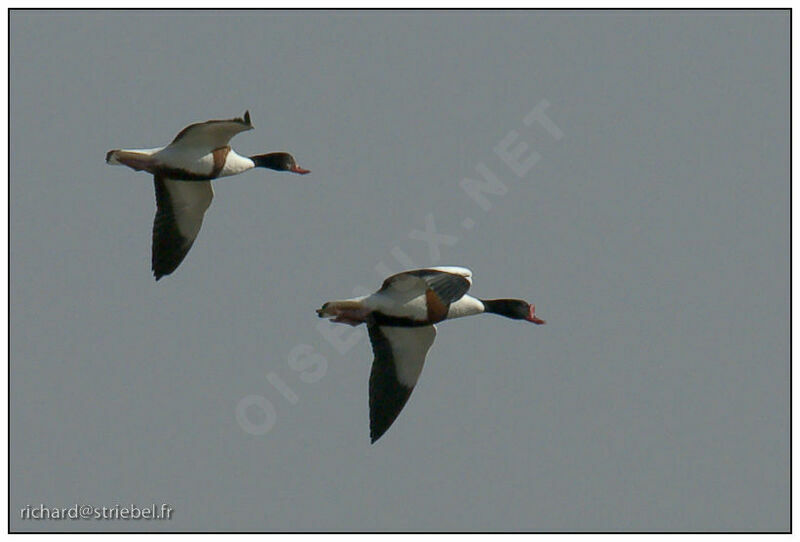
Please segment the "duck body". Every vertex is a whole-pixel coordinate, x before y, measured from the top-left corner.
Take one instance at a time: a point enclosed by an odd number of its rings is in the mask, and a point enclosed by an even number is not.
[[[455,267],[436,267],[408,271],[394,275],[385,280],[381,288],[372,295],[351,299],[344,302],[357,302],[362,312],[369,314],[379,322],[393,322],[396,327],[417,327],[421,325],[430,325],[444,320],[483,312],[483,306],[480,300],[464,294],[471,285],[471,271],[465,268]]]
[[[472,272],[464,267],[433,267],[399,273],[386,279],[380,289],[371,295],[325,303],[317,312],[319,317],[355,326],[366,323],[374,355],[370,384],[370,435],[373,443],[379,439],[393,423],[406,403],[419,377],[428,351],[432,345],[436,334],[436,324],[443,321],[488,312],[537,324],[546,323],[535,315],[535,307],[525,301],[517,299],[482,300],[465,294],[472,284]]]
[[[125,165],[137,171],[146,171],[154,176],[157,209],[154,221],[151,265],[156,280],[173,272],[185,258],[199,232],[205,212],[210,205],[214,195],[210,180],[236,175],[257,167],[303,174],[310,172],[298,166],[293,156],[284,152],[270,153],[248,157],[240,155],[231,149],[229,142],[236,134],[253,129],[249,112],[245,112],[244,117],[222,120],[212,120],[187,126],[166,146],[147,149],[113,149],[106,154],[106,163],[113,165]]]
[[[227,146],[217,148],[204,154],[189,152],[185,149],[168,146],[154,149],[121,149],[110,151],[106,162],[112,165],[124,165],[139,171],[143,170],[155,175],[162,175],[174,180],[187,181],[204,181],[241,174],[256,167],[255,162],[249,157],[240,155]]]

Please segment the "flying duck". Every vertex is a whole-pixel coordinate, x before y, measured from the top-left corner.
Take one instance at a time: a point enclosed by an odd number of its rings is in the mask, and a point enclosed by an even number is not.
[[[345,323],[354,326],[366,323],[374,356],[369,383],[370,435],[372,443],[376,442],[391,426],[406,403],[419,377],[427,354],[436,336],[436,322],[482,313],[494,313],[513,319],[526,320],[535,324],[546,324],[535,313],[535,306],[518,299],[503,299],[483,300],[465,294],[472,284],[472,271],[461,267],[434,267],[407,271],[388,277],[379,290],[371,295],[326,303],[316,312],[320,318],[333,318],[333,322]]]
[[[152,242],[152,270],[156,280],[173,272],[185,258],[199,232],[205,212],[211,204],[213,193],[210,181],[217,178],[240,174],[256,167],[261,167],[304,175],[311,171],[298,166],[293,156],[283,151],[246,157],[238,154],[231,149],[229,142],[238,133],[253,129],[248,110],[242,118],[215,120],[192,124],[181,130],[169,145],[152,149],[118,149],[109,151],[106,156],[107,164],[127,166],[137,171],[144,170],[154,175],[157,210],[154,220]]]

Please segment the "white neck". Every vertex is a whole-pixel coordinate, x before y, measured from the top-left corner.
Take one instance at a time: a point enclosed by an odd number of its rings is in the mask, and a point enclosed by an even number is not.
[[[464,295],[464,296],[450,305],[447,316],[448,319],[456,318],[478,314],[485,312],[484,304],[478,299],[468,295]]]
[[[235,151],[231,150],[227,155],[223,168],[218,176],[221,177],[235,175],[251,169],[255,167],[255,163],[248,157],[237,154]]]

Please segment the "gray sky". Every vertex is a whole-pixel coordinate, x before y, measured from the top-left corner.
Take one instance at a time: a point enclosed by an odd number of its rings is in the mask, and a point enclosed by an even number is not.
[[[787,530],[789,525],[789,12],[595,13],[204,12],[149,13],[15,12],[11,19],[11,524],[13,530],[670,530]],[[323,302],[379,286],[386,273],[409,267],[460,264],[473,270],[476,297],[521,297],[537,304],[543,328],[490,315],[443,323],[411,401],[377,445],[369,445],[367,395],[371,351],[363,332],[321,325],[314,312]],[[256,130],[235,137],[233,147],[243,155],[288,149],[313,174],[301,177],[260,170],[215,182],[216,196],[193,250],[175,273],[156,284],[149,269],[154,197],[151,177],[103,163],[109,148],[163,146],[189,122],[236,116],[249,108]],[[172,521],[20,521],[23,506],[117,505],[168,503],[175,509]],[[460,184],[488,169],[504,189],[472,199]],[[496,150],[499,143],[529,162],[517,173]],[[426,243],[429,220],[448,243]],[[523,121],[538,106],[553,124]]]

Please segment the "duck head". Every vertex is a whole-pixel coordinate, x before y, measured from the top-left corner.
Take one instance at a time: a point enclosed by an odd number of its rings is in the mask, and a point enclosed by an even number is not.
[[[535,306],[523,300],[517,299],[496,299],[494,300],[481,300],[485,308],[485,312],[501,315],[511,319],[518,319],[525,320],[540,325],[547,323],[535,315]]]
[[[262,167],[272,169],[278,171],[287,171],[303,175],[310,173],[310,170],[300,167],[297,163],[295,159],[291,154],[284,152],[271,153],[251,156],[250,159],[254,161],[255,167]]]

